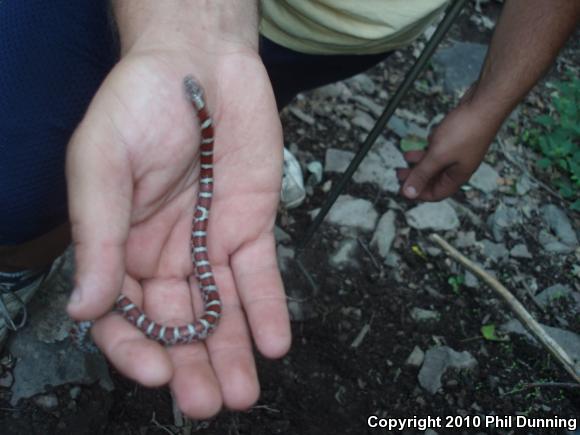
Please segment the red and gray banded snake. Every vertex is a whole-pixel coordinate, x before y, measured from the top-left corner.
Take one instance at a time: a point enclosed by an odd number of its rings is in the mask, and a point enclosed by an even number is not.
[[[115,304],[115,310],[144,333],[148,337],[165,345],[183,344],[206,339],[216,329],[222,310],[221,301],[209,259],[207,247],[207,231],[209,214],[212,202],[214,178],[213,171],[214,131],[211,117],[205,101],[202,88],[192,76],[187,76],[184,80],[185,92],[195,108],[200,125],[200,162],[199,189],[193,219],[191,238],[191,255],[195,271],[200,287],[204,304],[204,314],[194,322],[177,326],[167,326],[159,324],[152,320],[134,303],[126,296],[121,293]],[[92,351],[97,350],[87,337],[93,321],[76,322],[71,332],[71,336],[76,345],[83,350]]]

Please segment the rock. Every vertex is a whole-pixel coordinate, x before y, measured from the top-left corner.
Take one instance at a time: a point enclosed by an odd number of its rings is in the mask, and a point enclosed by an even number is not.
[[[409,128],[406,122],[402,119],[395,115],[393,115],[387,124],[387,128],[391,130],[398,136],[402,138],[406,137],[409,133]]]
[[[467,42],[454,42],[451,47],[439,50],[433,57],[433,63],[437,72],[443,76],[445,90],[451,93],[460,92],[464,90],[477,80],[487,51],[487,46],[479,44]]]
[[[524,174],[517,180],[516,185],[516,191],[518,195],[523,196],[525,195],[532,189],[533,185],[528,175]]]
[[[416,368],[420,367],[423,363],[425,355],[425,354],[420,347],[416,346],[415,346],[413,350],[407,359],[405,363],[406,366],[414,367]]]
[[[294,259],[295,253],[294,249],[287,247],[283,245],[277,245],[277,258],[279,267],[281,272],[284,273],[288,273],[290,262]]]
[[[578,239],[569,219],[563,210],[552,204],[542,207],[542,216],[544,221],[561,242],[570,247],[575,248],[578,244]]]
[[[469,184],[485,193],[491,193],[495,191],[498,187],[497,180],[500,178],[498,172],[492,167],[488,163],[482,162],[478,169],[472,176],[469,181]]]
[[[82,391],[80,387],[76,386],[73,386],[69,391],[69,397],[70,395],[71,399],[76,400],[80,395]]]
[[[501,204],[497,207],[495,212],[488,217],[487,223],[493,235],[495,240],[499,242],[504,240],[505,233],[513,229],[513,227],[521,223],[521,216],[517,209]]]
[[[338,150],[340,149],[328,148],[325,155],[325,159],[324,172],[335,172],[342,173],[345,171],[355,155],[355,153],[348,151]]]
[[[371,202],[367,200],[354,198],[348,195],[341,195],[331,209],[326,218],[329,223],[341,226],[356,228],[366,231],[370,231],[374,230],[378,218],[378,214]]]
[[[454,244],[456,248],[462,249],[463,248],[471,248],[477,243],[475,231],[470,231],[466,232],[462,231],[458,231],[456,239]]]
[[[520,258],[531,259],[532,257],[526,245],[524,244],[516,244],[510,251],[510,255],[515,258]]]
[[[440,313],[436,311],[428,310],[417,307],[414,307],[411,311],[411,316],[415,322],[421,323],[424,322],[432,322],[440,320]]]
[[[394,144],[383,139],[379,138],[374,149],[369,152],[353,176],[353,180],[357,183],[373,183],[382,190],[387,192],[396,193],[400,190],[399,182],[394,168],[403,168],[408,166],[401,153],[396,148]]]
[[[332,98],[347,97],[352,94],[349,88],[342,82],[339,82],[327,85],[326,85],[313,91],[319,96],[325,98]]]
[[[459,226],[459,220],[455,211],[446,200],[441,202],[431,203],[424,203],[408,211],[405,216],[408,224],[415,229],[430,229],[437,231],[453,230]]]
[[[506,247],[501,243],[495,243],[488,240],[484,240],[480,243],[482,243],[483,250],[483,254],[493,262],[498,263],[509,256],[509,253]]]
[[[277,225],[276,225],[274,229],[274,233],[275,239],[277,243],[286,242],[291,242],[291,236],[281,228]]]
[[[478,288],[480,284],[478,279],[475,275],[468,271],[466,271],[464,275],[464,285],[469,288]]]
[[[359,89],[367,94],[372,94],[376,91],[376,86],[372,79],[365,73],[361,73],[347,80],[346,83],[352,85],[355,89]]]
[[[351,239],[342,242],[339,247],[330,257],[329,261],[330,265],[337,269],[342,270],[346,268],[356,268],[358,265],[357,257],[356,253],[358,249],[358,245],[356,240]]]
[[[302,121],[309,125],[314,125],[315,123],[315,119],[310,115],[306,113],[294,106],[289,106],[288,110],[297,118]]]
[[[568,254],[574,251],[574,248],[568,245],[563,243],[555,236],[550,234],[547,230],[543,229],[539,231],[538,240],[540,244],[541,244],[546,251],[556,254]]]
[[[425,355],[425,359],[418,376],[419,383],[428,393],[435,394],[441,387],[441,378],[448,369],[464,370],[474,370],[477,366],[477,361],[468,351],[458,352],[446,346],[435,346],[428,350]]]
[[[567,300],[569,298],[573,299],[574,303],[576,307],[580,308],[580,294],[577,292],[573,292],[571,288],[567,286],[560,284],[556,284],[552,286],[547,288],[535,296],[537,302],[544,307],[546,307],[556,301],[563,299]]]
[[[395,252],[391,252],[389,253],[388,253],[385,259],[385,263],[386,265],[395,269],[398,269],[400,266],[401,257],[396,253]]]
[[[392,210],[388,210],[380,219],[374,234],[371,240],[371,246],[378,249],[379,254],[384,258],[386,258],[390,250],[393,241],[396,235],[395,212]]]
[[[366,112],[360,110],[356,110],[354,116],[351,120],[351,125],[359,127],[366,131],[371,131],[375,124],[375,119]]]
[[[34,398],[34,403],[41,408],[46,411],[52,410],[58,407],[59,402],[57,396],[52,393],[38,396]]]
[[[576,363],[577,370],[580,371],[580,335],[565,330],[544,325],[541,325],[545,332],[553,338],[568,354]],[[540,347],[540,345],[537,341],[523,326],[518,320],[513,319],[502,325],[501,329],[507,332],[513,333],[524,336],[532,342],[536,346]]]
[[[374,117],[379,118],[384,110],[384,107],[377,104],[370,98],[362,95],[357,95],[352,97],[353,100],[360,104],[364,108],[368,109]]]
[[[108,391],[112,390],[113,386],[105,359],[102,354],[86,354],[77,349],[69,339],[68,334],[72,324],[65,311],[70,290],[73,271],[72,250],[68,249],[60,261],[63,261],[62,269],[51,278],[48,283],[39,290],[28,306],[29,323],[8,341],[8,348],[17,361],[13,371],[15,381],[12,387],[11,405],[16,405],[19,400],[47,392],[52,387],[70,383],[81,384],[92,384],[97,382]]]

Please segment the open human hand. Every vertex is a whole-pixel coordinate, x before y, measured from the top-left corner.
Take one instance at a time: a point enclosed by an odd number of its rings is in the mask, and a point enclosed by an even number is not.
[[[92,330],[94,341],[120,372],[146,386],[158,386],[168,383],[181,410],[193,418],[206,418],[218,412],[223,405],[233,409],[245,409],[255,402],[260,392],[250,338],[265,357],[281,357],[290,346],[290,331],[286,301],[276,259],[273,229],[280,188],[282,164],[282,139],[279,118],[267,75],[257,55],[236,48],[222,53],[206,53],[202,63],[169,51],[154,51],[125,56],[105,80],[68,146],[67,165],[70,214],[77,266],[76,287],[67,310],[75,320],[97,319]],[[208,250],[223,304],[222,317],[216,331],[207,341],[165,348],[153,341],[110,309],[120,292],[128,296],[159,324],[176,325],[191,322],[203,308],[190,254],[191,227],[198,186],[199,164],[199,124],[183,88],[183,78],[191,72],[204,87],[215,130],[214,161],[214,194],[208,229]]]

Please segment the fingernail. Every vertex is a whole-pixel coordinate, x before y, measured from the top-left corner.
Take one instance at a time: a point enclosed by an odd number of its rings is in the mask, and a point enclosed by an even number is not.
[[[81,302],[82,298],[82,293],[80,289],[81,288],[75,288],[72,293],[70,297],[69,304],[72,305],[77,305]]]
[[[411,198],[415,198],[417,196],[417,192],[415,188],[413,186],[409,186],[405,188],[405,195]]]

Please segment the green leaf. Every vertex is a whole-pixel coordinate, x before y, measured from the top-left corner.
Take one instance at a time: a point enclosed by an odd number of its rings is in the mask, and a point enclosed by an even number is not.
[[[543,158],[539,160],[538,161],[537,163],[540,168],[545,169],[549,168],[552,164],[551,160],[547,158]]]
[[[402,139],[400,145],[403,152],[422,150],[427,149],[427,142],[425,139],[410,135]]]
[[[481,330],[482,335],[486,340],[491,341],[495,341],[504,342],[509,340],[508,337],[499,337],[496,333],[496,326],[493,324],[482,325]]]
[[[553,126],[554,126],[555,122],[553,118],[547,115],[542,115],[535,118],[535,122],[549,129]]]
[[[575,211],[576,211],[580,212],[580,199],[577,199],[571,206],[570,208]]]

